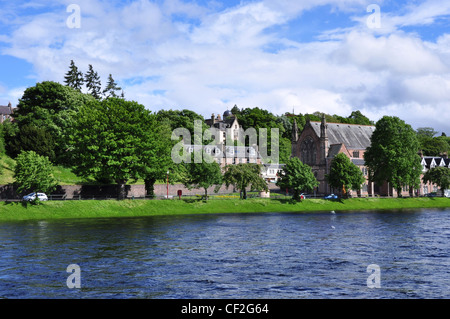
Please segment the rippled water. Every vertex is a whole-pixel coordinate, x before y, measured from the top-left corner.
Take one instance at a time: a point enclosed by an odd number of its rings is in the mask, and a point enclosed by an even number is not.
[[[247,298],[270,298],[289,299],[312,298],[450,298],[450,209],[441,210],[317,213],[300,213],[210,215],[117,219],[71,220],[0,223],[0,298]],[[69,264],[78,264],[81,270],[81,289],[69,289],[65,283],[70,274],[65,271]],[[367,288],[367,267],[372,264],[380,265],[381,288]]]

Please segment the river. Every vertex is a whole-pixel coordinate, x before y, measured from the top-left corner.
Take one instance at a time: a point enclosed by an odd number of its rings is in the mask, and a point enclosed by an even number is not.
[[[109,219],[52,220],[0,223],[0,298],[121,298],[177,299],[254,298],[301,299],[316,298],[377,298],[450,298],[450,208],[397,211],[233,214]],[[78,265],[79,271],[67,272],[68,265]],[[80,288],[68,288],[78,282]]]

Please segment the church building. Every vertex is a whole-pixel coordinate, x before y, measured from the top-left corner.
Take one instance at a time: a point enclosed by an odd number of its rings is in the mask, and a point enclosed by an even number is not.
[[[339,123],[327,123],[324,116],[321,122],[308,121],[300,135],[295,121],[292,133],[292,156],[298,157],[304,163],[310,166],[319,184],[318,188],[314,192],[317,194],[322,194],[339,193],[339,190],[331,189],[326,180],[325,176],[329,171],[330,166],[333,159],[337,154],[342,153],[346,154],[354,164],[360,168],[366,178],[366,182],[363,186],[361,191],[358,195],[367,196],[365,195],[373,194],[375,185],[368,182],[368,171],[364,161],[364,151],[370,146],[372,134],[376,126],[347,124]]]

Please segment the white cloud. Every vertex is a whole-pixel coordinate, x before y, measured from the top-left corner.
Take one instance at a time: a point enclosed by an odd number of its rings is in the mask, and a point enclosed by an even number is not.
[[[56,80],[61,82],[72,58],[83,71],[91,63],[104,81],[111,73],[124,89],[127,97],[143,104],[155,111],[162,108],[189,108],[207,117],[212,113],[219,113],[235,104],[241,107],[263,107],[277,114],[294,111],[303,113],[318,111],[347,116],[356,108],[375,120],[385,114],[398,116],[418,124],[427,120],[427,126],[434,127],[432,114],[440,114],[435,121],[442,131],[450,120],[450,115],[430,112],[425,117],[418,113],[428,109],[441,109],[449,106],[450,52],[450,35],[444,33],[435,41],[424,41],[418,36],[399,31],[398,27],[407,23],[429,23],[441,15],[435,2],[427,1],[420,6],[420,13],[407,8],[404,14],[384,13],[384,32],[375,32],[362,25],[367,17],[366,8],[370,1],[355,0],[349,1],[326,0],[316,1],[266,1],[243,3],[235,7],[218,10],[215,6],[203,7],[195,3],[179,0],[167,0],[158,4],[145,0],[114,6],[98,1],[79,1],[82,12],[82,29],[68,29],[64,22],[68,15],[64,9],[29,17],[9,36],[1,36],[11,44],[6,53],[25,59],[34,65],[38,80]],[[306,43],[286,38],[277,27],[289,28],[289,20],[307,12],[310,8],[327,3],[339,10],[349,11],[349,20],[357,11],[361,24],[328,32],[318,41]],[[284,48],[271,53],[263,49],[280,43],[289,44]],[[133,77],[139,80],[120,83]]]

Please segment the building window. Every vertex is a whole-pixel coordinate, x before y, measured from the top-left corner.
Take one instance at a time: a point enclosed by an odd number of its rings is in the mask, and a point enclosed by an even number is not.
[[[353,151],[353,158],[359,158],[360,156],[360,152],[358,151]]]
[[[305,164],[310,165],[310,166],[315,164],[316,162],[316,149],[314,141],[309,135],[303,142],[300,149],[301,155],[301,159]]]
[[[368,176],[368,171],[367,167],[362,167],[361,169],[364,176]]]

